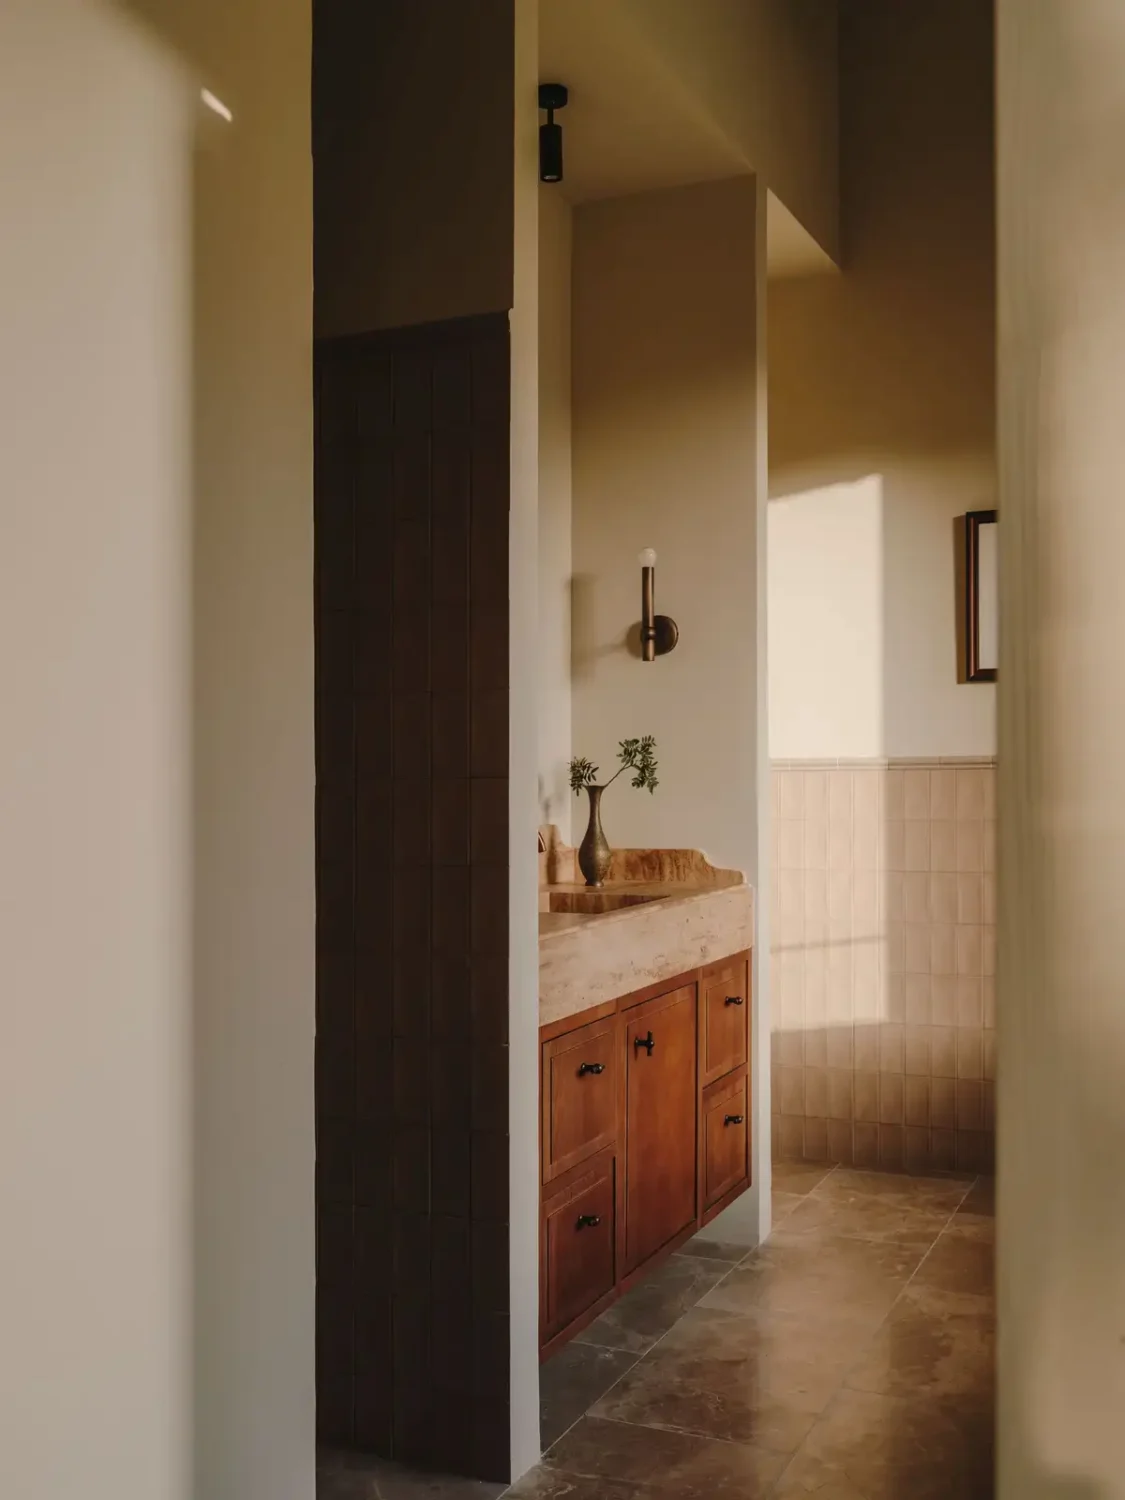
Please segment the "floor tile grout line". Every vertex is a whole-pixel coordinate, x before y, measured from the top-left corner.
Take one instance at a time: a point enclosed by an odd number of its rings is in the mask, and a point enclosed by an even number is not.
[[[861,1354],[850,1364],[833,1396],[833,1401],[844,1388],[873,1341],[890,1319],[942,1237],[947,1231],[979,1179],[975,1176],[968,1183],[963,1194],[951,1211],[943,1225],[937,1232],[908,1278],[902,1285],[883,1317],[872,1332]]]
[[[716,1262],[710,1257],[692,1257],[686,1249],[675,1254],[726,1266],[723,1273],[697,1300],[686,1307],[643,1353],[636,1355],[631,1362],[579,1417],[549,1445],[548,1454],[628,1376],[655,1351],[692,1311],[698,1310],[704,1298],[720,1288],[733,1272],[744,1268],[766,1245],[773,1236],[774,1228],[771,1222],[771,1233],[753,1247],[737,1262]],[[861,1353],[849,1366],[813,1423],[814,1428],[847,1385],[850,1375],[875,1338],[882,1329],[944,1234],[948,1231],[970,1195],[982,1179],[978,1173],[964,1181],[964,1189],[884,1315],[871,1331]],[[606,1416],[596,1420],[638,1430],[672,1432],[707,1442],[722,1443],[734,1448],[755,1446],[703,1433],[691,1433],[685,1429]],[[763,1494],[774,1496],[807,1442],[808,1433],[788,1457],[780,1474]],[[841,1163],[832,1165],[807,1193],[794,1195],[803,1200],[813,1197],[834,1174],[842,1170]],[[888,1240],[857,1235],[844,1235],[840,1237],[868,1244],[888,1244]],[[587,1346],[619,1354],[633,1352],[583,1341]],[[559,1466],[558,1472],[574,1478],[602,1477],[585,1475]],[[502,1491],[502,1496],[509,1496],[514,1486]]]
[[[569,1433],[591,1414],[593,1408],[606,1398],[626,1376],[630,1374],[652,1354],[687,1316],[691,1312],[698,1309],[703,1298],[715,1291],[737,1270],[741,1269],[756,1255],[760,1253],[773,1235],[773,1226],[771,1221],[771,1233],[750,1249],[740,1261],[729,1264],[723,1274],[695,1303],[684,1309],[662,1334],[621,1373],[574,1422],[550,1444],[543,1457],[560,1444]],[[685,1429],[635,1422],[627,1422],[621,1419],[600,1417],[596,1420],[618,1421],[618,1425],[638,1428],[643,1430],[683,1432]],[[819,1181],[808,1193],[797,1195],[803,1199],[812,1196],[823,1183],[839,1169],[839,1164],[833,1164]],[[733,1447],[754,1446],[716,1438],[711,1441],[729,1441]],[[607,1347],[587,1343],[587,1347],[607,1348],[611,1352],[632,1352],[611,1350]],[[838,1387],[833,1393],[830,1402],[838,1393]],[[706,1438],[704,1434],[686,1434]],[[563,1473],[571,1472],[562,1468]]]
[[[771,1220],[771,1232],[766,1238],[750,1249],[740,1261],[728,1265],[722,1276],[695,1302],[685,1308],[663,1333],[645,1350],[637,1355],[633,1360],[595,1400],[565,1429],[549,1445],[543,1457],[560,1444],[571,1431],[590,1414],[594,1407],[607,1398],[614,1389],[655,1351],[691,1311],[698,1309],[703,1298],[718,1290],[735,1271],[743,1268],[773,1237],[773,1226]],[[961,1198],[919,1263],[911,1277],[904,1285],[903,1291],[925,1260],[940,1236],[945,1230],[978,1179],[974,1178],[969,1181]],[[819,1180],[807,1193],[795,1195],[805,1199],[815,1196],[820,1188],[842,1168],[836,1163],[831,1165]],[[629,1354],[633,1351],[618,1349],[608,1345],[600,1345],[588,1340],[579,1340],[585,1347],[601,1349],[606,1352]],[[835,1399],[855,1365],[852,1364],[839,1383],[834,1389],[824,1409]],[[652,1424],[620,1422],[620,1425],[631,1426],[653,1430],[666,1430],[679,1431],[680,1429],[666,1429]],[[869,1337],[874,1337],[890,1314],[890,1308]],[[691,1257],[683,1251],[672,1252],[686,1258],[706,1260],[706,1257]],[[841,1236],[858,1239],[862,1243],[879,1243],[879,1241],[866,1240],[858,1236]],[[902,1293],[900,1292],[892,1306],[896,1306]]]
[[[543,1457],[559,1444],[579,1423],[589,1416],[594,1407],[606,1398],[626,1376],[632,1373],[668,1336],[690,1312],[698,1308],[703,1297],[718,1289],[734,1271],[740,1268],[750,1257],[759,1252],[767,1241],[763,1240],[749,1251],[742,1261],[729,1264],[723,1274],[696,1302],[685,1308],[663,1333],[624,1370],[620,1374],[573,1423],[554,1439],[545,1452]],[[623,1423],[619,1425],[642,1427],[648,1430],[681,1430],[659,1428],[640,1423]],[[587,1344],[587,1347],[610,1347]],[[631,1351],[609,1351],[630,1353]]]
[[[811,1428],[810,1433],[847,1386],[849,1378],[891,1316],[916,1276],[980,1179],[979,1175],[969,1180],[962,1195],[916,1265],[910,1276],[903,1284],[887,1311],[874,1328],[865,1342],[862,1350],[848,1367]],[[808,1439],[807,1433],[768,1492],[764,1500],[777,1494],[787,1474],[797,1460]],[[877,1241],[861,1241],[865,1243],[881,1243]],[[850,1239],[859,1237],[843,1236]]]
[[[910,1277],[903,1287],[893,1306],[896,1306],[932,1254],[942,1236],[949,1230],[969,1195],[980,1180],[979,1174],[970,1181],[965,1191],[949,1215]]]

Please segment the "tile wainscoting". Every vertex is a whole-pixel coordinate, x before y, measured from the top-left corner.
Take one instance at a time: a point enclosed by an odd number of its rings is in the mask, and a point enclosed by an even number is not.
[[[996,1058],[995,967],[995,760],[936,759],[924,761],[774,761],[772,769],[773,815],[773,1157],[902,1170],[992,1171]]]

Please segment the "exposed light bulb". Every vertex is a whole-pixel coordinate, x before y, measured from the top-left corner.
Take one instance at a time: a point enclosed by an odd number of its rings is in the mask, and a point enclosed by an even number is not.
[[[655,567],[657,559],[657,553],[653,548],[649,547],[642,550],[639,554],[639,561],[642,568],[648,568]]]

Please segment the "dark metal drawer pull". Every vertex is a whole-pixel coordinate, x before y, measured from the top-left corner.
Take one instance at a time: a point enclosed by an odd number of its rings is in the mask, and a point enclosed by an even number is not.
[[[744,998],[740,996],[728,996],[725,1000],[725,1006],[740,1006],[744,1005]]]
[[[744,1116],[740,1114],[735,1115],[729,1114],[724,1117],[724,1126],[735,1125],[740,1125],[744,1123]]]
[[[579,1216],[576,1226],[578,1230],[585,1228],[595,1228],[600,1226],[601,1220],[600,1215],[584,1214]]]
[[[601,1063],[582,1063],[578,1070],[578,1076],[593,1075],[601,1075],[605,1070],[605,1065]]]
[[[637,1051],[643,1048],[651,1056],[654,1049],[655,1043],[652,1031],[650,1030],[645,1038],[634,1038],[634,1046]]]

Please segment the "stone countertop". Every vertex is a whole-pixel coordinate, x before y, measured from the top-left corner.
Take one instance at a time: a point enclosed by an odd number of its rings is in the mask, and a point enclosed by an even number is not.
[[[549,881],[540,889],[540,1025],[551,1024],[600,1004],[753,947],[754,935],[753,891],[740,872],[714,869],[697,851],[617,851],[606,886],[593,890],[571,879]],[[600,911],[565,909],[572,905],[609,907]],[[557,873],[571,876],[572,868],[556,862]]]

